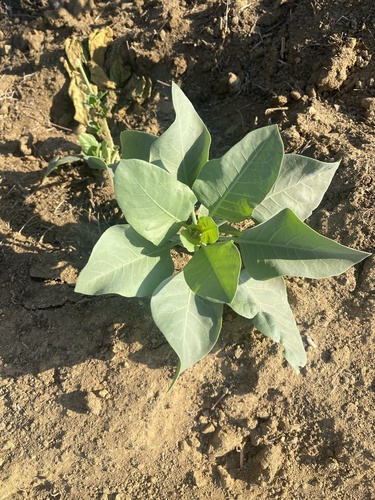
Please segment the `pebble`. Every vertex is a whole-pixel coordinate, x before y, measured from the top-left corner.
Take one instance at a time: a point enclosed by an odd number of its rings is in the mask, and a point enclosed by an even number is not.
[[[288,97],[284,95],[281,94],[274,97],[273,101],[275,104],[276,105],[281,106],[285,106],[288,102]]]
[[[220,481],[222,487],[228,489],[232,488],[234,484],[234,480],[233,479],[224,467],[219,465],[218,467],[217,465],[217,471],[219,475]]]
[[[207,482],[207,478],[204,475],[200,470],[194,470],[193,475],[193,479],[195,483],[195,485],[199,488],[203,487]]]
[[[366,110],[373,111],[375,110],[375,97],[366,97],[361,100],[361,107]]]
[[[12,46],[8,44],[2,44],[0,47],[0,54],[3,55],[8,55],[10,52],[12,48]]]
[[[295,90],[291,91],[291,98],[296,101],[300,100],[302,96],[301,96],[300,92],[299,92]]]
[[[306,94],[311,98],[316,98],[317,94],[315,89],[313,85],[308,85],[306,88]]]
[[[92,392],[89,392],[86,397],[86,401],[89,412],[93,414],[94,415],[99,415],[101,411],[101,402],[99,398]]]
[[[202,434],[209,434],[215,432],[215,426],[211,423],[207,425],[201,430]]]
[[[232,72],[230,72],[222,78],[220,80],[218,86],[218,93],[223,94],[233,94],[239,91],[241,87],[241,80],[238,75]]]
[[[95,9],[95,5],[94,0],[70,0],[67,10],[76,18],[81,16],[85,13]]]

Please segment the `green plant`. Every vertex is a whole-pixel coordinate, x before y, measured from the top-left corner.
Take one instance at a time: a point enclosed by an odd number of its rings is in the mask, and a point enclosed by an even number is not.
[[[101,170],[108,170],[112,179],[113,175],[111,166],[120,160],[119,151],[119,147],[115,145],[107,121],[108,106],[105,100],[105,93],[100,91],[95,90],[88,79],[80,58],[76,59],[76,67],[80,74],[84,84],[86,92],[86,98],[83,103],[88,110],[90,116],[87,125],[93,133],[81,133],[79,136],[79,142],[82,150],[82,154],[76,155],[68,155],[62,158],[56,157],[48,164],[42,183],[52,171],[67,163],[73,163],[82,160],[86,161],[90,168]]]
[[[79,275],[75,290],[80,293],[94,295],[113,293],[128,297],[151,296],[151,308],[153,319],[179,357],[179,364],[175,377],[198,361],[212,349],[220,333],[224,303],[228,305],[237,313],[252,320],[258,330],[283,346],[285,358],[297,371],[307,363],[301,338],[288,302],[283,275],[319,278],[340,274],[370,255],[344,246],[318,234],[303,222],[319,204],[339,164],[322,162],[294,154],[285,154],[277,126],[268,126],[249,133],[221,158],[209,160],[210,135],[190,102],[177,85],[172,85],[172,96],[176,114],[175,122],[160,137],[137,131],[124,131],[121,135],[122,158],[116,166],[114,178],[115,196],[128,223],[108,228],[98,241],[86,266]],[[191,257],[181,272],[175,274],[170,249],[176,246],[182,247]],[[247,219],[253,222],[252,226],[241,230],[241,223]]]
[[[74,35],[64,41],[65,53],[64,67],[70,79],[68,94],[71,99],[74,109],[74,120],[89,133],[80,133],[79,138],[82,154],[70,155],[61,158],[57,156],[50,161],[43,178],[43,184],[51,172],[65,164],[84,160],[91,168],[108,171],[109,175],[113,179],[113,168],[120,158],[119,151],[119,146],[115,145],[107,120],[115,106],[124,112],[133,103],[140,105],[151,96],[152,88],[152,82],[149,77],[135,74],[130,65],[126,64],[120,54],[109,63],[109,70],[106,69],[106,55],[113,41],[113,32],[110,26],[91,31],[87,39],[80,41]]]

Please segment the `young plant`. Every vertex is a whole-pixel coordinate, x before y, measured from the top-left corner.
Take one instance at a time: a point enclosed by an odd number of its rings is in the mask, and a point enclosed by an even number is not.
[[[322,278],[342,273],[370,254],[346,247],[318,234],[303,222],[319,204],[339,164],[322,162],[294,154],[285,154],[277,126],[269,126],[250,132],[221,158],[209,160],[210,134],[179,86],[172,84],[172,95],[176,116],[174,123],[160,137],[137,131],[124,131],[121,135],[122,157],[116,168],[114,178],[115,196],[128,223],[108,228],[96,244],[86,266],[79,275],[75,290],[80,293],[94,295],[114,293],[127,297],[151,296],[151,310],[154,321],[178,356],[179,362],[174,379],[212,350],[221,330],[224,303],[246,318],[250,318],[258,330],[283,346],[285,359],[297,371],[306,364],[306,355],[298,329],[288,302],[283,275]],[[175,274],[170,249],[175,246],[183,247],[191,256],[183,270]],[[241,223],[249,218],[254,222],[251,227],[241,230]]]
[[[119,161],[119,147],[115,145],[107,121],[107,105],[105,101],[105,93],[99,91],[95,91],[88,78],[81,61],[78,57],[76,62],[76,66],[84,83],[87,92],[85,101],[83,103],[85,107],[89,110],[90,118],[87,124],[93,133],[81,133],[79,136],[79,142],[82,150],[82,154],[74,155],[68,155],[62,158],[54,158],[49,164],[46,170],[42,183],[52,171],[67,163],[73,163],[82,160],[86,161],[90,168],[101,170],[108,170],[111,178],[114,176],[110,166]]]

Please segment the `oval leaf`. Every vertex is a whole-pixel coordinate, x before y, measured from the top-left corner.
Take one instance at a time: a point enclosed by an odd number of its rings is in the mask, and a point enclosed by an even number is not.
[[[301,220],[305,220],[320,203],[338,167],[340,162],[330,163],[323,162],[310,158],[295,154],[288,154],[284,156],[278,179],[262,203],[255,208],[252,214],[252,218],[259,222],[263,222],[285,208],[291,209]]]
[[[241,260],[239,252],[237,248],[232,241],[224,243],[218,243],[208,246],[202,246],[184,268],[184,274],[186,282],[194,293],[210,300],[227,303],[230,303],[233,299],[237,290],[239,273],[241,268]]]
[[[277,126],[270,126],[252,131],[226,153],[222,158],[208,161],[192,187],[200,202],[209,209],[209,214],[231,222],[238,222],[247,218],[251,215],[253,208],[260,204],[272,187],[276,180],[278,175],[283,156],[283,144]]]
[[[120,136],[121,152],[121,159],[138,159],[146,161],[149,161],[150,157],[150,149],[153,142],[159,137],[145,132],[133,130],[126,130],[121,132]]]
[[[176,115],[175,122],[151,145],[150,162],[154,163],[165,168],[181,182],[191,187],[202,168],[207,162],[211,140],[209,132],[201,119],[196,112],[192,104],[180,88],[176,84],[172,83],[172,99]]]
[[[321,278],[338,275],[344,272],[350,267],[364,259],[371,254],[349,248],[319,234],[305,224],[289,209],[285,209],[265,222],[248,230],[244,231],[239,243],[244,264],[250,275],[255,279],[262,280],[284,275],[296,276],[312,278]]]
[[[100,170],[107,170],[107,164],[100,158],[93,156],[86,156],[85,154],[84,158],[90,168]]]
[[[94,156],[96,152],[97,153],[100,146],[100,145],[96,138],[91,134],[85,133],[81,133],[83,134],[80,134],[78,139],[82,150],[85,154],[89,156]]]
[[[164,281],[154,292],[151,299],[151,310],[154,321],[170,345],[179,357],[179,366],[173,382],[175,382],[182,372],[200,360],[211,351],[217,340],[221,329],[223,308],[222,304],[212,302],[194,294],[185,282],[184,276],[182,272]]]
[[[170,254],[169,247],[156,247],[138,234],[128,225],[118,225],[110,228],[105,231],[95,246],[88,262],[79,275],[75,289],[76,292],[91,295],[115,293],[128,297],[136,296],[140,297],[150,295],[162,281],[173,273],[174,267]]]
[[[116,199],[127,220],[138,233],[156,245],[160,244],[176,233],[181,226],[183,221],[187,220],[193,210],[196,198],[190,188],[176,179],[160,167],[141,160],[132,159],[130,160],[121,160],[117,166],[114,179]]]
[[[284,356],[288,363],[297,371],[306,365],[306,356],[301,337],[292,312],[289,305],[284,280],[280,277],[265,281],[259,281],[252,279],[245,269],[241,273],[238,289],[235,297],[230,306],[237,313],[247,318],[251,318],[255,316],[252,321],[257,329],[262,333],[276,342],[280,343],[284,348]]]
[[[179,235],[180,241],[183,247],[189,252],[194,252],[198,249],[201,244],[201,242],[199,238],[194,236],[191,234],[190,230],[186,229],[181,231]]]

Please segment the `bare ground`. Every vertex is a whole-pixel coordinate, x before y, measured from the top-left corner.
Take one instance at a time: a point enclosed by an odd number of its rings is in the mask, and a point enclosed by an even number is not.
[[[342,276],[318,281],[288,279],[289,298],[308,352],[308,366],[299,377],[284,363],[280,349],[254,330],[250,323],[227,310],[221,337],[213,352],[182,376],[174,390],[166,393],[177,359],[152,321],[147,300],[81,296],[73,293],[75,280],[100,234],[120,217],[108,180],[83,166],[67,166],[39,186],[46,166],[54,156],[79,151],[72,105],[67,94],[68,76],[63,66],[64,40],[74,34],[83,40],[93,29],[111,26],[117,42],[113,49],[129,56],[134,74],[152,78],[153,94],[142,104],[133,103],[113,112],[112,125],[116,134],[125,127],[160,133],[173,121],[169,82],[178,81],[213,134],[213,156],[219,156],[252,129],[270,123],[278,123],[288,152],[300,152],[325,161],[343,159],[323,202],[308,222],[317,231],[353,248],[372,251],[374,243],[375,71],[375,8],[373,0],[298,0],[210,1],[170,0],[38,2],[7,0],[0,4],[1,261],[0,304],[0,499],[131,499],[135,498],[232,499],[373,499],[375,459],[374,436],[374,265],[371,257]]]

